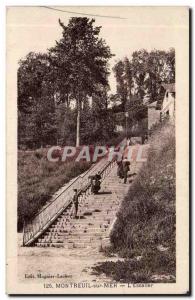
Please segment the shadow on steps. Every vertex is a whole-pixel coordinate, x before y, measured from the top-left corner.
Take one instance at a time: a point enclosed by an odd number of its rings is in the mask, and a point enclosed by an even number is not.
[[[112,194],[112,192],[110,191],[100,191],[102,192],[98,192],[96,195],[110,194]]]

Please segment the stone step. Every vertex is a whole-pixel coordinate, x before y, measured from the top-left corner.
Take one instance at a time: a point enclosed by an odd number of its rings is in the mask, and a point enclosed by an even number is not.
[[[106,231],[109,227],[110,226],[105,227],[103,226],[96,229],[88,229],[82,228],[84,229],[77,228],[73,228],[71,229],[67,232],[57,232],[59,233],[48,232],[43,236],[48,237],[66,236],[75,234],[77,235],[81,234],[79,235],[89,234],[91,235],[96,234],[100,234]]]
[[[78,229],[83,229],[87,228],[90,229],[95,228],[99,228],[104,227],[112,223],[113,218],[108,218],[110,219],[105,219],[99,222],[98,221],[94,221],[94,222],[89,224],[88,222],[78,223],[74,223],[69,226],[59,226],[55,228],[51,228],[54,230],[48,230],[48,232],[54,232],[52,233],[59,232],[65,232],[71,229],[71,228]]]
[[[91,237],[86,237],[80,238],[75,237],[67,239],[66,240],[65,238],[64,243],[81,243],[79,242],[83,243],[87,243],[96,242],[96,241],[98,242],[102,240],[102,237],[95,237],[97,238]]]
[[[46,242],[48,243],[42,242],[40,243],[36,243],[34,244],[38,247],[54,247],[59,248],[64,247],[64,244],[60,243],[50,243]]]
[[[112,218],[108,218],[110,219],[99,220],[95,220],[91,222],[87,221],[89,222],[80,222],[74,223],[74,226],[73,224],[69,226],[63,226],[63,225],[59,227],[57,227],[55,228],[60,230],[60,229],[65,231],[69,229],[70,228],[74,227],[75,228],[87,228],[100,227],[102,225],[107,225],[111,223]],[[52,232],[57,232],[55,231],[49,231]]]
[[[64,236],[60,236],[59,238],[54,238],[56,239],[51,238],[50,240],[44,238],[39,240],[38,242],[47,242],[45,243],[53,242],[61,244],[64,243],[71,242],[75,240],[81,242],[85,240],[87,241],[91,241],[96,242],[94,241],[99,241],[103,238],[107,236],[106,233],[107,232],[101,232],[103,233],[93,235],[89,234],[76,234]]]
[[[101,202],[103,203],[95,203],[90,205],[90,204],[80,207],[82,209],[89,209],[93,212],[97,211],[95,210],[100,210],[102,211],[106,209],[116,208],[117,210],[118,206],[118,203],[112,203],[106,202],[108,203]]]
[[[78,236],[76,237],[83,236],[100,236],[106,233],[108,231],[104,229],[105,230],[100,231],[92,232],[87,231],[85,232],[76,231],[70,232],[69,236],[73,237],[74,236]]]
[[[71,233],[74,229],[75,232],[82,232],[80,233],[85,232],[83,233],[88,232],[92,233],[94,232],[98,232],[107,228],[109,228],[109,224],[104,224],[100,225],[97,227],[98,226],[94,227],[72,227],[70,230]]]
[[[73,244],[73,248],[88,248],[86,247],[94,248],[98,248],[96,247],[101,246],[101,241],[95,243],[94,242],[92,243],[85,243],[79,242],[81,243],[77,242],[78,243],[74,242]]]
[[[115,208],[110,207],[108,208],[103,209],[105,210],[97,209],[89,213],[88,211],[84,210],[80,210],[78,211],[77,218],[73,218],[73,219],[77,219],[79,218],[83,220],[86,219],[91,216],[96,216],[94,217],[99,216],[97,217],[102,216],[102,218],[105,214],[107,215],[108,213],[112,214],[116,212],[117,211],[119,211]],[[67,223],[66,220],[61,219],[56,222],[57,225],[58,221],[60,224],[60,222]]]
[[[82,206],[82,207],[85,206],[89,205],[93,207],[93,206],[100,205],[104,205],[102,204],[107,205],[112,204],[112,205],[116,203],[116,199],[113,200],[112,198],[104,199],[100,199],[102,198],[98,199],[97,199],[93,201],[91,199],[91,202],[85,202]]]
[[[44,234],[46,235],[55,235],[59,234],[63,235],[68,234],[73,231],[82,233],[83,232],[85,233],[86,231],[91,233],[96,232],[100,232],[98,231],[104,230],[110,227],[110,224],[106,223],[108,224],[104,224],[93,226],[95,227],[89,226],[91,227],[87,226],[79,226],[81,227],[74,226],[70,227],[63,231],[61,231],[63,230],[54,232],[48,231]]]
[[[58,231],[61,232],[65,232],[69,230],[71,228],[76,228],[80,229],[87,228],[100,228],[101,226],[105,226],[110,224],[112,222],[112,218],[108,218],[110,219],[106,219],[99,221],[98,220],[91,222],[92,223],[86,222],[74,223],[68,226],[63,226],[63,225],[59,227],[53,228],[57,230],[50,230],[47,232],[52,232],[54,233]]]
[[[112,210],[114,209],[108,210],[107,209],[104,211],[94,212],[93,214],[89,215],[83,215],[83,213],[79,215],[79,213],[77,217],[77,218],[72,219],[70,223],[69,221],[68,223],[64,220],[62,220],[62,219],[57,222],[55,223],[57,224],[53,224],[52,227],[53,228],[59,225],[63,225],[68,226],[73,223],[82,222],[87,222],[93,220],[102,220],[102,221],[106,219],[107,218],[112,217],[116,215],[117,210]]]
[[[86,211],[79,210],[76,219],[75,217],[71,218],[70,222],[66,222],[66,219],[61,219],[55,222],[56,226],[58,222],[62,222],[67,224],[67,225],[73,222],[75,222],[80,219],[80,220],[84,221],[91,218],[91,219],[100,218],[102,217],[103,220],[104,216],[108,214],[108,213],[113,214],[117,212],[118,210],[119,209],[108,208],[110,209],[100,210],[101,209],[96,210],[91,213],[85,213]]]
[[[88,246],[92,246],[96,247],[96,246],[101,244],[101,239],[100,238],[95,240],[85,239],[78,239],[72,238],[74,239],[68,239],[63,242],[64,243],[60,242],[54,241],[49,242],[44,240],[40,241],[39,240],[36,244],[35,242],[35,246],[42,247],[64,247],[71,246],[74,248],[83,248]]]
[[[81,241],[86,239],[87,240],[99,240],[103,237],[101,236],[105,236],[106,232],[102,231],[104,232],[96,233],[97,234],[86,233],[78,234],[80,233],[75,233],[68,235],[51,236],[49,235],[45,236],[42,238],[38,239],[38,242],[56,242],[63,243],[65,241],[77,240]]]
[[[80,241],[73,240],[69,241],[66,241],[66,243],[48,242],[39,242],[35,243],[35,246],[40,247],[51,247],[64,248],[62,247],[69,248],[81,248],[90,247],[94,247],[94,248],[101,245],[101,240],[91,241]]]
[[[58,244],[63,243],[64,243],[64,239],[58,238],[60,237],[55,238],[51,237],[53,238],[47,237],[49,238],[45,237],[41,239],[38,239],[38,243],[60,243]]]
[[[102,216],[97,216],[94,218],[89,218],[84,219],[80,218],[81,219],[75,219],[75,222],[70,223],[68,224],[61,222],[60,222],[52,227],[52,229],[57,228],[67,228],[73,225],[79,225],[83,224],[88,225],[92,225],[96,223],[100,223],[109,222],[113,217],[117,213],[112,214],[108,214],[106,213]]]
[[[96,202],[88,203],[85,204],[79,207],[86,208],[90,207],[90,210],[95,209],[100,207],[104,207],[115,206],[119,203],[118,202],[114,202],[110,200],[106,201],[105,200],[101,201],[97,200]]]
[[[103,227],[101,226],[106,226],[110,224],[112,222],[112,218],[109,218],[109,220],[104,219],[102,222],[94,222],[93,225],[88,225],[88,222],[82,223],[74,223],[68,226],[62,226],[54,228],[50,228],[47,232],[54,233],[59,232],[63,232],[65,233],[71,229],[71,228],[76,229],[82,229],[89,228],[87,229],[98,228],[96,229]]]
[[[63,233],[67,233],[68,231],[68,229],[67,228],[63,229],[53,228],[49,228],[47,232],[44,234],[51,233],[57,233],[55,232],[61,233],[59,232]]]

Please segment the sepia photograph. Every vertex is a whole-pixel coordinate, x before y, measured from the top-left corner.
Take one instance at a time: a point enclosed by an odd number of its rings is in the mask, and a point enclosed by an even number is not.
[[[189,294],[189,165],[188,158],[189,60],[189,9],[185,7],[117,7],[11,6],[7,8],[7,166],[8,173],[7,190],[7,294],[182,294]]]

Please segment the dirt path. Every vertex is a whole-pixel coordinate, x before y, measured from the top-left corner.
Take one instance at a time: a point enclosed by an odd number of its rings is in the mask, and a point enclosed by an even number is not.
[[[84,249],[75,249],[51,248],[44,249],[36,247],[23,247],[19,246],[18,259],[18,275],[20,281],[25,282],[28,280],[28,282],[45,282],[47,279],[37,277],[40,273],[42,277],[51,275],[55,277],[48,281],[61,282],[80,282],[82,278],[82,282],[88,281],[91,282],[105,281],[109,281],[109,279],[103,276],[97,276],[93,274],[91,267],[100,262],[111,260],[116,261],[120,258],[116,257],[108,258],[103,253],[91,248],[83,250]],[[35,278],[25,278],[26,275],[31,276],[32,274]],[[20,240],[22,238],[20,233]],[[59,278],[58,273],[61,278]]]

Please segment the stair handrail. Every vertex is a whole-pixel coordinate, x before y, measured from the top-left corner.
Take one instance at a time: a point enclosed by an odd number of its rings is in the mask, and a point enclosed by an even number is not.
[[[98,168],[100,164],[100,168],[99,172],[104,172],[107,168],[111,162],[108,162],[104,163],[105,159],[105,158],[108,153],[106,153],[105,156],[100,159],[96,164],[89,168],[89,170],[83,174],[83,176],[79,175],[66,189],[51,202],[35,215],[34,219],[32,220],[28,223],[25,222],[23,228],[23,245],[29,245],[48,228],[51,224],[70,204],[72,200],[72,197],[71,190],[76,182],[77,185],[80,179],[80,182],[82,178],[86,178],[87,175],[89,175],[90,171],[94,172],[94,170],[98,169]],[[66,197],[67,201],[64,202],[59,205],[56,200],[60,198],[64,193],[67,193]],[[54,207],[53,214],[51,217],[48,211],[48,214],[46,211],[46,216],[43,217],[44,212],[50,208],[51,208],[53,204]],[[88,184],[81,188],[85,189],[87,185],[91,186],[89,182]],[[104,164],[101,169],[101,165],[102,161]],[[125,141],[123,140],[119,145],[123,143]],[[56,205],[55,207],[54,205],[55,203]],[[34,222],[35,224],[32,223]]]
[[[78,183],[81,178],[80,176],[69,185],[61,194],[56,197],[54,201],[50,202],[49,204],[36,214],[34,218],[27,223],[25,222],[23,228],[24,235],[23,236],[23,243],[24,245],[34,238],[32,237],[34,236],[43,229],[53,216],[46,218],[40,217],[46,212],[47,215],[47,212],[51,207],[55,205],[56,201],[57,200],[62,196],[68,192],[67,198],[69,197],[72,190],[75,183],[78,184]],[[97,164],[95,165],[86,172],[85,175],[86,176],[91,172],[89,171],[93,171],[97,169]],[[57,217],[57,213],[62,209],[62,206],[58,206],[54,211]],[[67,200],[65,206],[67,207],[70,203],[71,202]],[[83,175],[82,179],[84,177]],[[39,225],[37,224],[38,222],[39,224]],[[34,225],[33,223],[34,220]]]
[[[92,168],[96,165],[94,165],[90,166],[90,168],[86,171],[85,171],[83,176],[83,174],[78,175],[72,182],[71,184],[66,187],[66,189],[65,189],[49,203],[39,211],[36,213],[34,217],[35,217],[43,211],[55,201],[73,185],[77,180],[84,177],[84,176],[85,175],[92,169],[94,169]]]
[[[54,201],[51,202],[45,207],[37,214],[35,216],[33,220],[28,223],[25,223],[23,227],[23,245],[31,243],[31,240],[40,232],[46,227],[47,223],[50,223],[54,216],[50,216],[49,211],[48,213],[49,208],[55,205],[56,201],[56,199],[59,199],[62,195],[67,193],[68,191],[67,197],[70,200],[67,200],[65,205],[57,205],[56,204],[57,208],[55,207],[54,211],[54,215],[57,217],[58,214],[61,210],[63,207],[64,209],[70,204],[72,196],[73,195],[70,195],[74,186],[78,184],[80,179],[86,178],[90,173],[95,171],[99,168],[99,162],[101,167],[102,160],[101,160],[97,163],[84,174],[84,176],[80,176],[65,189],[61,194],[56,197]],[[42,215],[46,212],[47,217]]]

